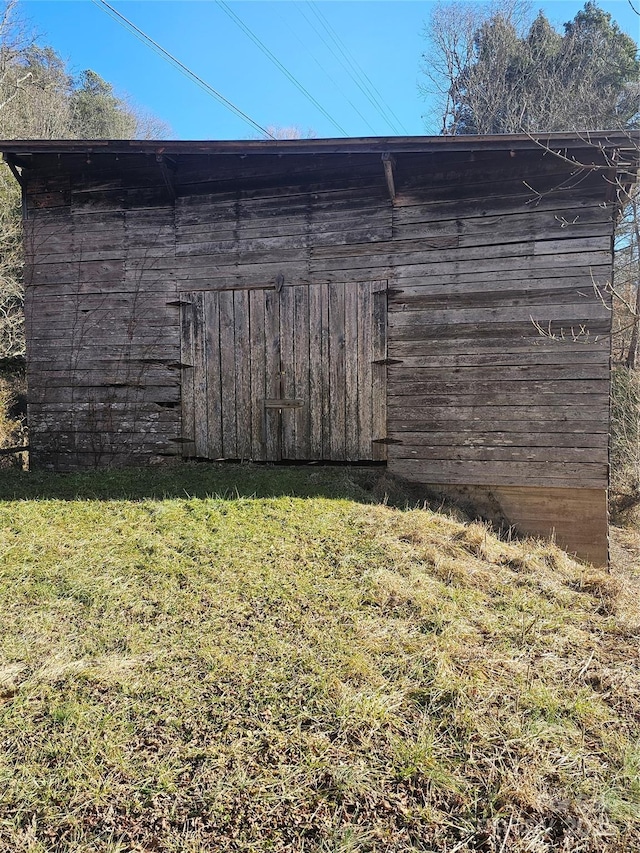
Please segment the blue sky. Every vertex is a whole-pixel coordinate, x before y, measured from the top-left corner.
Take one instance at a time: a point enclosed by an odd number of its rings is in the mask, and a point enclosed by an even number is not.
[[[424,50],[423,28],[432,3],[415,0],[319,0],[315,4],[305,0],[228,0],[227,5],[264,44],[332,118],[328,118],[283,75],[214,0],[109,0],[114,7],[261,125],[309,127],[320,137],[437,133],[437,127],[424,125],[427,106],[418,93],[421,57]],[[21,0],[22,11],[43,44],[50,44],[67,60],[74,73],[91,67],[137,104],[170,124],[172,139],[228,139],[252,137],[258,134],[127,31],[90,0]],[[393,113],[390,122],[372,105],[344,68],[349,65],[321,21],[325,20],[374,89],[384,111]],[[635,41],[640,41],[640,20],[627,0],[611,0],[599,3]],[[558,26],[572,18],[585,3],[571,0],[548,0],[536,4]]]

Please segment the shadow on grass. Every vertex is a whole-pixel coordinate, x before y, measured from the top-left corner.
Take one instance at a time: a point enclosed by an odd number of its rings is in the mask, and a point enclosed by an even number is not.
[[[185,498],[216,498],[321,497],[352,500],[363,503],[385,502],[403,508],[416,505],[424,500],[411,486],[390,476],[384,466],[257,465],[220,463],[185,463],[171,466],[94,471],[70,474],[43,472],[4,471],[0,477],[0,501],[49,499],[60,500],[131,500]]]

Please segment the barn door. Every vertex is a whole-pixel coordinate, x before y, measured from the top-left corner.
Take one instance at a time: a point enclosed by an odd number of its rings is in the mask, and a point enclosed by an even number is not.
[[[358,282],[291,286],[199,292],[184,294],[182,309],[182,406],[184,455],[214,459],[362,461],[386,459],[386,282]]]

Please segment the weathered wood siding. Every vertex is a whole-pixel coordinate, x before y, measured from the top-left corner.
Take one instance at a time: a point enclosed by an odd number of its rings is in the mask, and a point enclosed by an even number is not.
[[[316,253],[336,248],[360,257],[362,248],[392,239],[392,211],[379,163],[322,157],[283,164],[278,158],[264,158],[245,174],[233,176],[234,190],[226,190],[229,173],[202,166],[180,170],[180,181],[200,180],[188,194],[178,196],[175,207],[177,287],[186,305],[183,350],[183,447],[185,456],[269,460],[382,461],[386,456],[386,366],[382,363],[386,356],[386,281],[374,282],[368,274],[340,263],[331,274],[317,273]],[[299,400],[300,407],[278,409],[273,400]]]
[[[56,157],[47,157],[28,178],[25,235],[27,264],[25,269],[28,383],[28,410],[32,464],[66,470],[102,465],[129,464],[179,452],[180,414],[179,314],[174,276],[165,260],[175,255],[174,209],[164,190],[153,185],[158,176],[140,167],[139,158],[121,158],[126,162],[87,162],[84,156],[62,166]]]
[[[484,513],[538,535],[554,534],[560,543],[599,564],[606,560],[611,305],[606,286],[611,279],[613,221],[611,206],[603,204],[605,176],[577,173],[560,189],[561,179],[551,174],[527,177],[528,188],[515,175],[516,160],[506,164],[501,180],[489,184],[471,172],[457,183],[452,198],[438,186],[401,190],[394,209],[393,237],[406,262],[396,266],[389,304],[389,357],[388,390],[389,468],[404,477],[428,484],[441,493],[458,498],[461,486],[473,484],[471,505],[483,505]]]
[[[262,346],[267,364],[269,325],[263,295],[284,288],[285,327],[321,293],[331,288],[356,305],[358,282],[387,282],[387,394],[373,394],[371,417],[385,420],[389,468],[395,473],[438,489],[475,486],[506,507],[518,488],[538,489],[519,521],[530,532],[549,532],[549,517],[568,528],[575,505],[565,491],[593,496],[575,539],[577,549],[601,563],[607,539],[584,530],[603,510],[608,471],[610,304],[605,286],[611,277],[613,209],[607,200],[610,175],[573,167],[561,158],[535,151],[401,155],[395,168],[396,199],[391,203],[379,155],[237,156],[182,155],[173,166],[173,187],[165,185],[154,157],[68,157],[66,166],[42,154],[28,184],[27,252],[32,261],[27,277],[30,420],[35,463],[63,467],[129,462],[142,457],[184,454],[249,458],[273,458],[257,441],[259,412],[252,389],[263,386],[262,367],[242,355]],[[351,410],[311,418],[318,435],[296,423],[311,412],[297,413],[282,435],[287,458],[331,458],[331,419],[353,425],[359,402],[346,402]],[[218,353],[213,368],[205,351],[197,352],[184,323],[185,303],[222,317],[234,340],[210,336],[205,345]],[[277,391],[293,398],[308,376],[306,361],[297,364],[293,344],[291,386]],[[220,372],[218,399],[195,392],[214,370]],[[308,359],[332,371],[308,330]],[[342,441],[353,445],[343,458],[364,458],[358,437],[345,432]],[[232,382],[235,411],[221,405],[230,395]]]
[[[389,309],[389,356],[398,362],[389,368],[389,415],[390,455],[394,469],[432,483],[607,487],[608,443],[610,298],[605,287],[611,276],[612,212],[603,202],[602,176],[581,187],[579,198],[570,190],[536,197],[530,192],[496,195],[509,187],[508,181],[492,185],[488,193],[469,176],[457,200],[443,200],[432,189],[403,193],[394,209],[394,242],[406,252],[401,268],[396,267]]]

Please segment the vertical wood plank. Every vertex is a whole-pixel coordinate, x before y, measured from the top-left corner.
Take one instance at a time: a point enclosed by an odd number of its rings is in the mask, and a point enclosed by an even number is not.
[[[208,445],[207,456],[211,459],[220,459],[223,455],[222,426],[221,364],[220,348],[219,300],[217,292],[206,293],[205,306],[206,348],[207,358],[207,403]]]
[[[295,306],[295,340],[294,344],[295,376],[295,385],[294,392],[295,398],[302,401],[303,406],[292,411],[295,421],[295,435],[296,439],[295,458],[301,460],[311,459],[310,412],[310,328],[309,301],[309,288],[305,285],[293,286]]]
[[[374,362],[385,359],[387,355],[387,282],[375,282],[373,286],[372,301],[372,358]],[[383,439],[387,437],[386,416],[387,401],[386,392],[386,381],[387,369],[386,365],[373,363],[372,368],[373,373],[372,390],[372,427],[373,439]],[[387,446],[373,441],[373,459],[377,461],[387,460]]]
[[[372,302],[373,286],[371,282],[362,282],[358,288],[357,311],[358,337],[358,384],[359,388],[358,405],[359,460],[373,460],[372,429],[372,395],[373,391],[372,366],[373,353],[372,342]]]
[[[330,283],[329,288],[329,387],[331,427],[329,457],[332,461],[340,461],[346,458],[345,424],[346,413],[345,372],[345,286],[341,283]]]
[[[320,362],[322,398],[321,404],[322,410],[321,428],[322,436],[322,460],[331,460],[331,432],[330,367],[330,344],[329,301],[329,284],[323,282],[320,286],[321,334],[321,358]]]
[[[295,304],[294,287],[283,287],[280,293],[280,331],[281,381],[281,396],[290,399],[295,398],[295,366],[294,343],[298,331],[295,326]],[[292,409],[285,409],[281,411],[282,433],[282,459],[296,459],[296,427],[295,414]]]
[[[236,414],[237,455],[243,461],[251,458],[252,451],[251,430],[251,384],[250,351],[249,310],[248,290],[235,290],[234,295],[234,328],[235,350]]]
[[[264,438],[263,434],[265,417],[264,400],[267,396],[265,381],[265,313],[264,309],[265,291],[261,290],[252,290],[249,294],[251,384],[251,447],[252,459],[259,461],[266,461]]]
[[[182,446],[182,455],[187,458],[195,455],[195,444],[194,440],[195,432],[194,385],[194,362],[193,339],[194,308],[191,294],[185,293],[181,307],[181,362],[183,366],[181,370],[181,411],[182,423],[181,434],[183,439]]]
[[[264,291],[265,345],[265,363],[267,396],[271,398],[281,398],[280,353],[280,295],[272,290]],[[277,409],[270,409],[265,411],[265,458],[269,461],[278,461],[281,457],[280,425],[281,421],[280,414]]]
[[[196,457],[206,457],[208,449],[207,394],[207,358],[204,301],[205,294],[201,292],[194,295],[193,301],[194,309],[193,339],[194,359],[194,419],[195,425],[194,436]]]
[[[322,441],[323,419],[323,356],[322,349],[323,327],[323,290],[321,285],[313,284],[308,287],[309,336],[309,459],[318,460],[323,459]]]
[[[236,392],[235,369],[235,329],[233,291],[219,291],[220,336],[221,389],[222,409],[223,456],[228,459],[238,458],[237,447],[236,422]]]
[[[357,297],[361,284],[357,282],[352,282],[345,285],[345,304],[344,308],[345,318],[345,343],[344,347],[345,371],[345,458],[348,461],[357,461],[359,457],[358,422],[358,358]]]

